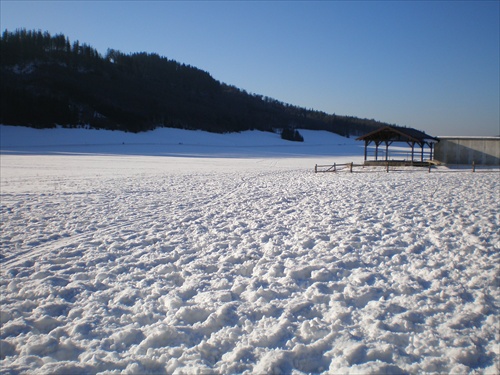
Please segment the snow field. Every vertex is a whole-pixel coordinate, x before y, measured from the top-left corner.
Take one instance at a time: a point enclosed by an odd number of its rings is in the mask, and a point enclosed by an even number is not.
[[[1,215],[1,310],[0,365],[5,373],[231,373],[499,373],[499,287],[498,282],[500,239],[499,176],[497,172],[475,173],[437,171],[429,174],[409,167],[390,173],[374,168],[355,173],[315,174],[309,169],[291,167],[290,159],[194,159],[162,157],[82,156],[2,156]]]

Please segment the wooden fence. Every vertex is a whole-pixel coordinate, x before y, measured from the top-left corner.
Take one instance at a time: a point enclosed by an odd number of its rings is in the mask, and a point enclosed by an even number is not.
[[[316,164],[315,167],[315,173],[334,172],[342,171],[347,170],[352,173],[354,165],[355,166],[362,166],[362,164],[359,164],[355,165],[355,164],[351,162],[352,163],[338,163],[340,164],[335,163],[332,165],[320,165]]]
[[[353,162],[349,163],[335,163],[332,165],[320,165],[316,164],[314,170],[315,173],[336,172],[344,171],[348,171],[352,173],[354,167],[379,166],[384,167],[388,173],[391,167],[400,166],[411,166],[426,167],[429,173],[431,172],[431,168],[440,164],[440,163],[433,161],[419,162],[417,163],[413,162],[410,164],[401,162],[387,161],[385,162],[381,162],[370,164],[354,164]],[[473,160],[472,165],[472,172],[476,172],[476,164]]]

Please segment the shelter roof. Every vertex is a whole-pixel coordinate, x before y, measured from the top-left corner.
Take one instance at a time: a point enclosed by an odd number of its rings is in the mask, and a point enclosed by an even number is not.
[[[356,140],[373,141],[413,142],[420,143],[427,143],[438,142],[438,139],[427,134],[421,131],[411,128],[395,127],[389,126],[385,126],[357,138]]]

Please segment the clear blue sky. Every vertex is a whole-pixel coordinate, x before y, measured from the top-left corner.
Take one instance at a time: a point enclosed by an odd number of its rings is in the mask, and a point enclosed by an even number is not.
[[[153,52],[206,71],[219,81],[291,104],[338,114],[367,118],[413,127],[435,135],[500,135],[500,1],[272,1],[17,1],[1,0],[1,29],[26,28],[65,34],[71,41],[78,40],[94,47],[103,55],[109,47],[125,52]]]

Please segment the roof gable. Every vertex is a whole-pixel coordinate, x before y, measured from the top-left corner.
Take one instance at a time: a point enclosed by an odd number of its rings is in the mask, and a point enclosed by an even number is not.
[[[375,141],[409,142],[421,143],[434,142],[439,140],[423,132],[412,128],[408,128],[385,126],[357,138],[356,140]]]

